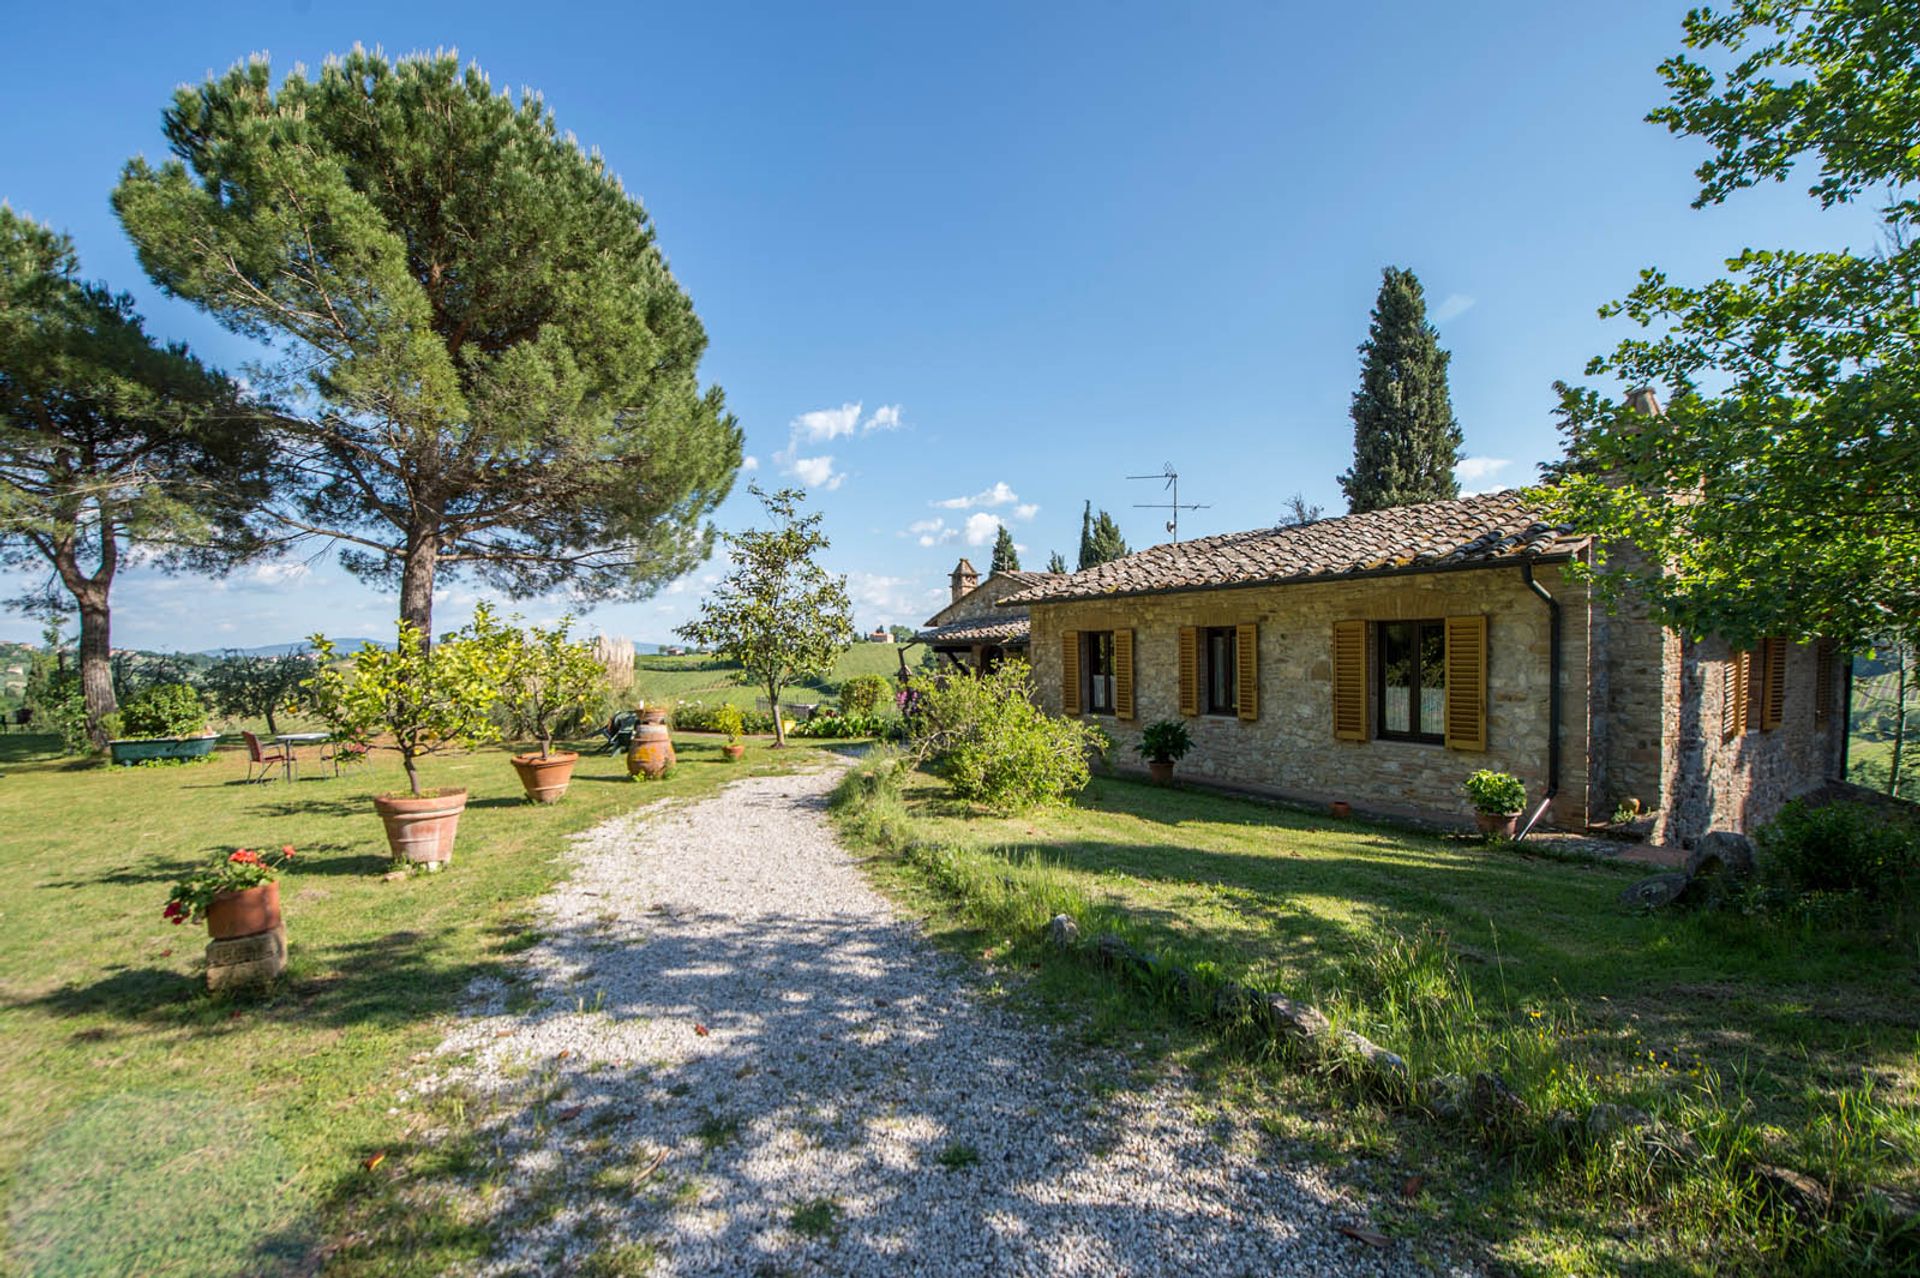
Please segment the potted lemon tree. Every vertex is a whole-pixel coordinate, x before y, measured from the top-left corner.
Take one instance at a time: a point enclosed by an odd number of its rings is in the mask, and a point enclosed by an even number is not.
[[[725,734],[726,740],[722,748],[724,756],[731,761],[738,761],[744,754],[745,748],[740,739],[744,731],[744,714],[738,705],[729,702],[723,704],[715,715],[715,724]]]
[[[312,636],[312,647],[321,669],[308,683],[318,713],[343,740],[368,749],[388,749],[400,754],[409,790],[374,796],[394,857],[436,871],[449,862],[468,793],[464,788],[423,788],[418,770],[421,759],[453,748],[467,748],[498,739],[500,730],[490,714],[499,700],[506,659],[497,631],[456,632],[429,645],[417,627],[402,619],[393,650],[366,645],[348,662],[340,661],[332,643],[323,635]]]
[[[484,608],[475,615],[474,639],[501,656],[500,712],[510,741],[538,743],[538,750],[515,755],[511,761],[531,802],[556,803],[567,793],[578,752],[553,750],[554,735],[579,727],[583,715],[600,695],[607,673],[589,645],[569,639],[570,617],[551,628],[529,627],[523,630],[498,627]]]

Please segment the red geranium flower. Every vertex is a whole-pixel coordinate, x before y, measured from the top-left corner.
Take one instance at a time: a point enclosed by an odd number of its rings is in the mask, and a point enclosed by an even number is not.
[[[261,858],[257,853],[247,849],[241,849],[236,851],[230,856],[229,860],[236,863],[253,864],[260,864]]]
[[[295,856],[295,850],[294,845],[283,845],[281,851],[284,858],[291,859]]]

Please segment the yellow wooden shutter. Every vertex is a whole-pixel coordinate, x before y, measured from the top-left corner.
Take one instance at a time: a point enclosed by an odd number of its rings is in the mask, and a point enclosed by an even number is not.
[[[1769,731],[1779,728],[1784,721],[1787,676],[1788,642],[1782,638],[1766,638],[1763,642],[1761,725],[1763,730]]]
[[[1731,740],[1747,731],[1750,655],[1747,651],[1737,651],[1730,654],[1723,673],[1723,737]]]
[[[1114,675],[1114,710],[1117,718],[1127,720],[1135,718],[1134,633],[1131,629],[1115,630],[1113,639]]]
[[[1333,627],[1332,656],[1333,727],[1335,739],[1364,742],[1367,738],[1367,668],[1366,622],[1354,620],[1337,622]]]
[[[1077,715],[1081,714],[1080,697],[1081,686],[1080,665],[1080,634],[1075,631],[1065,631],[1061,638],[1061,665],[1062,713],[1068,715]]]
[[[1182,627],[1179,632],[1178,643],[1178,712],[1185,717],[1198,715],[1198,690],[1197,651],[1198,645],[1197,630],[1192,627]]]
[[[1816,670],[1815,713],[1816,721],[1825,722],[1830,716],[1834,699],[1834,646],[1832,641],[1823,639],[1816,643]]]
[[[1236,709],[1239,720],[1251,721],[1258,718],[1258,626],[1254,623],[1244,623],[1237,626],[1235,651],[1236,659]]]
[[[1446,618],[1445,624],[1444,661],[1446,678],[1444,736],[1445,746],[1455,750],[1484,751],[1487,747],[1487,618],[1483,615]]]

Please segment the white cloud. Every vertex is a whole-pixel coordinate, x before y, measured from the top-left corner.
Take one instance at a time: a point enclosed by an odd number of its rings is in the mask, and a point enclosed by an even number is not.
[[[1470,295],[1459,293],[1451,293],[1445,297],[1431,315],[1434,322],[1445,322],[1463,314],[1472,308],[1477,299]]]
[[[958,530],[948,527],[944,519],[938,517],[916,521],[899,535],[914,537],[921,547],[930,547],[943,544],[954,539],[958,534]]]
[[[244,578],[245,583],[271,587],[303,581],[311,575],[312,569],[308,562],[301,560],[285,560],[257,564],[246,571]]]
[[[1003,480],[980,493],[935,501],[930,504],[939,508],[961,510],[977,507],[997,507],[1018,502],[1018,496]]]
[[[785,470],[810,488],[821,488],[830,491],[838,488],[844,478],[843,474],[835,472],[832,465],[833,459],[830,454],[814,457],[797,458],[789,457],[785,465]]]
[[[849,595],[863,623],[892,624],[918,624],[949,598],[947,586],[928,587],[921,580],[863,572],[850,572],[847,579]]]
[[[879,406],[874,412],[862,425],[861,429],[863,433],[879,430],[889,431],[898,429],[902,423],[902,407],[898,404]]]
[[[840,408],[816,410],[800,414],[791,424],[792,439],[815,443],[853,434],[859,421],[862,407],[858,402],[844,403]]]
[[[758,458],[752,455],[748,455],[743,458],[741,469],[746,472],[752,472],[757,470],[760,464]]]
[[[964,535],[968,544],[975,547],[987,545],[995,539],[1002,522],[999,517],[985,512],[970,515],[965,524]]]
[[[1491,482],[1496,474],[1512,464],[1511,460],[1483,456],[1463,458],[1455,467],[1455,476],[1466,494],[1490,490]]]
[[[1016,507],[1014,514],[1015,518],[1023,522],[1030,521],[1038,514],[1040,507],[1036,504],[1022,504]]]

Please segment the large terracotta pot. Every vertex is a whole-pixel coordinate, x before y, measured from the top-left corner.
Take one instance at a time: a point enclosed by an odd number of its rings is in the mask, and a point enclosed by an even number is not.
[[[722,752],[729,761],[739,761],[745,753],[745,744],[735,743],[730,743],[722,746]]]
[[[1174,763],[1170,760],[1156,760],[1148,760],[1148,769],[1151,779],[1157,784],[1166,785],[1171,783],[1174,773]]]
[[[512,757],[511,761],[530,800],[545,804],[558,802],[568,789],[572,772],[579,756],[572,752],[555,752],[544,758],[536,753]]]
[[[1517,838],[1520,813],[1504,814],[1491,814],[1483,812],[1476,812],[1476,820],[1479,830],[1483,835],[1494,836],[1510,840]]]
[[[210,937],[215,940],[225,940],[254,935],[279,928],[282,922],[277,882],[269,882],[253,888],[216,895],[208,907],[205,918]]]
[[[642,722],[636,727],[627,758],[629,776],[645,775],[649,779],[659,779],[675,764],[676,758],[669,729],[661,722]]]
[[[460,816],[466,805],[468,793],[465,789],[445,789],[430,797],[415,797],[409,794],[377,795],[374,799],[375,806],[385,825],[390,848],[395,858],[426,865],[431,869],[439,869],[451,859]]]

